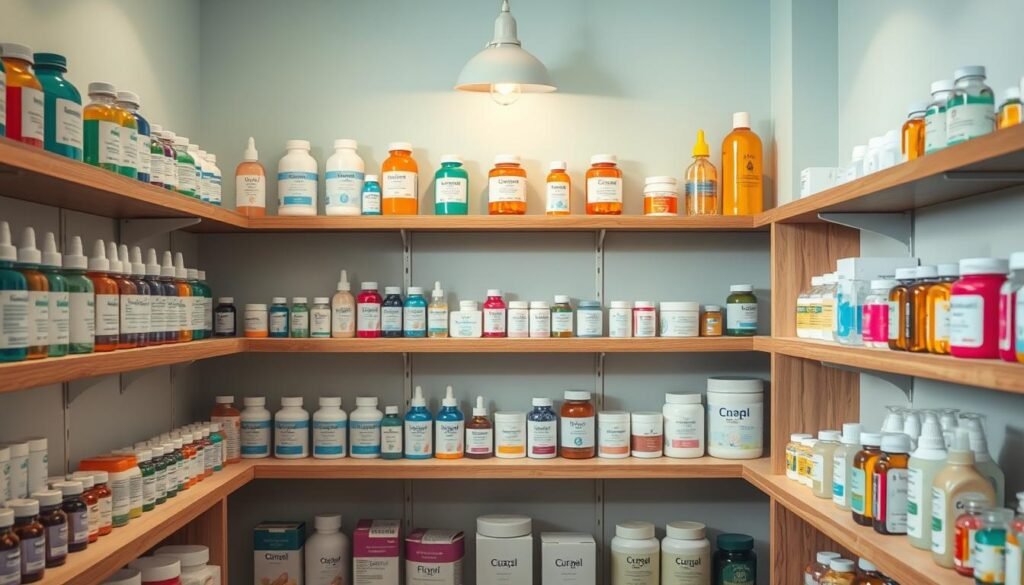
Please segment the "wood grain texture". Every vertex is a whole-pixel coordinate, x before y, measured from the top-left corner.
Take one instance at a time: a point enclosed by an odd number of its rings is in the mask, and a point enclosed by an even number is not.
[[[161,545],[168,544],[181,544],[202,545],[208,547],[210,557],[207,564],[221,567],[221,583],[228,583],[228,500],[226,496],[214,502],[210,507],[165,540]]]
[[[272,216],[248,219],[248,230],[269,232],[350,231],[428,231],[432,232],[551,231],[555,232],[608,230],[613,231],[744,231],[765,229],[754,225],[755,216],[700,216],[652,217],[637,215],[603,216],[575,214],[566,216],[531,215],[513,216],[468,215],[456,216],[415,215],[401,216],[358,216],[350,217],[332,216],[302,217]]]
[[[531,338],[520,339],[504,338],[412,338],[284,339],[248,339],[248,351],[255,352],[389,353],[596,353],[603,352],[618,353],[727,352],[754,351],[754,337],[707,337],[703,338]]]
[[[252,468],[247,465],[231,465],[188,490],[181,493],[152,512],[146,514],[93,543],[84,551],[70,555],[64,566],[47,570],[43,583],[47,585],[95,585],[129,562],[142,555],[202,515],[253,478]],[[221,512],[216,512],[201,522],[194,530],[213,530],[226,529],[226,525],[221,526]],[[225,531],[223,536],[211,535],[221,543],[226,536]],[[222,548],[217,554],[226,561],[226,553]]]
[[[845,558],[857,558],[848,549],[830,538],[772,497],[770,505],[770,542],[771,558],[769,584],[774,585],[788,585],[804,583],[803,572],[805,566],[811,562],[818,551],[830,551],[839,553]]]

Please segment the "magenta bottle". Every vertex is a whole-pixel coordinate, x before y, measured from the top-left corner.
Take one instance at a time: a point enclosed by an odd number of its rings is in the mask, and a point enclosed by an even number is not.
[[[483,337],[506,337],[506,319],[507,309],[500,290],[496,289],[489,289],[487,292],[487,297],[483,305]]]
[[[960,260],[960,278],[952,285],[950,303],[950,351],[953,356],[961,358],[977,358],[994,359],[999,357],[999,311],[1000,289],[1005,281],[1008,268],[1008,260],[993,258],[969,258]]]
[[[356,336],[360,338],[376,338],[381,337],[381,308],[383,299],[378,290],[378,284],[374,282],[362,282],[361,290],[357,298],[357,309]]]

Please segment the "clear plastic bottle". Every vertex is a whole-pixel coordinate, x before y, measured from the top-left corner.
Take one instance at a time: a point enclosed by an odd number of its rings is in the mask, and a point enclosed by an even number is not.
[[[851,498],[850,493],[852,485],[852,466],[854,458],[861,447],[860,441],[861,427],[860,423],[844,423],[839,447],[833,452],[833,491],[832,495],[833,503],[842,510],[849,510]]]
[[[985,135],[994,131],[996,127],[995,98],[993,90],[985,84],[986,70],[984,66],[963,66],[955,71],[955,87],[947,103],[947,145],[952,146]]]
[[[444,338],[448,337],[449,325],[449,315],[448,306],[444,291],[441,287],[440,282],[436,280],[431,296],[431,300],[428,306],[427,313],[427,336],[433,338]]]
[[[687,168],[685,176],[685,195],[686,215],[690,216],[699,215],[721,215],[721,209],[720,200],[718,196],[718,184],[717,171],[709,159],[709,147],[705,140],[703,129],[698,131],[697,140],[692,152],[694,162]]]
[[[945,148],[947,144],[947,123],[946,119],[947,105],[954,86],[953,80],[938,80],[931,83],[930,90],[932,97],[932,101],[927,108],[925,116],[925,153],[928,154]]]
[[[253,137],[249,137],[242,161],[237,166],[235,174],[235,210],[248,217],[262,217],[266,215],[266,172],[263,166],[259,161],[258,154]]]
[[[840,446],[841,433],[836,430],[824,430],[818,432],[818,439],[812,450],[812,467],[813,471],[812,480],[812,491],[817,498],[828,499],[833,497],[834,466],[834,453]]]
[[[804,337],[810,339],[821,339],[820,333],[819,324],[821,318],[822,308],[822,290],[824,283],[824,276],[813,276],[811,279],[811,287],[807,293],[806,302],[806,325]]]
[[[354,296],[350,293],[351,287],[347,277],[347,270],[341,270],[340,279],[337,285],[337,291],[332,298],[331,305],[332,312],[331,319],[331,336],[337,338],[350,338],[355,337],[356,325],[355,313],[356,305]]]
[[[838,276],[836,273],[826,273],[823,277],[823,283],[820,289],[821,301],[821,311],[817,313],[818,317],[817,322],[818,333],[817,338],[826,341],[835,341],[835,337],[837,316],[837,308],[836,303]]]

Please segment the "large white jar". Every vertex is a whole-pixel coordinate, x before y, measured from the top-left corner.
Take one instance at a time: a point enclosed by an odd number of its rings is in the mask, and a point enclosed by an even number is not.
[[[708,427],[707,450],[712,457],[728,459],[753,459],[761,457],[763,453],[763,383],[760,379],[721,377],[708,378],[707,393],[708,409]]]

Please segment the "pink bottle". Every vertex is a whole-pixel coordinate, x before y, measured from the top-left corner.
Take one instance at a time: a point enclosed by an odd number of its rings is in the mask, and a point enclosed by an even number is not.
[[[378,291],[378,282],[362,282],[361,290],[357,298],[357,313],[356,336],[360,338],[377,338],[381,336],[381,307],[383,300]]]
[[[862,307],[862,319],[863,341],[865,346],[888,349],[889,334],[888,330],[889,320],[889,306],[888,295],[890,290],[898,285],[898,281],[886,279],[871,280],[871,290]]]
[[[1016,252],[1010,255],[1009,264],[1010,275],[1001,288],[999,306],[999,356],[1002,360],[1015,363],[1019,361],[1018,357],[1016,333],[1021,324],[1017,323],[1017,306],[1021,299],[1019,290],[1024,280],[1024,252]]]
[[[961,278],[952,285],[950,303],[950,351],[953,356],[963,358],[979,358],[994,359],[999,357],[999,317],[1000,289],[1005,281],[1008,268],[1008,260],[993,258],[970,258],[959,261]]]
[[[489,289],[487,292],[487,298],[483,305],[483,337],[506,337],[506,305],[502,297],[501,291],[497,289]]]

